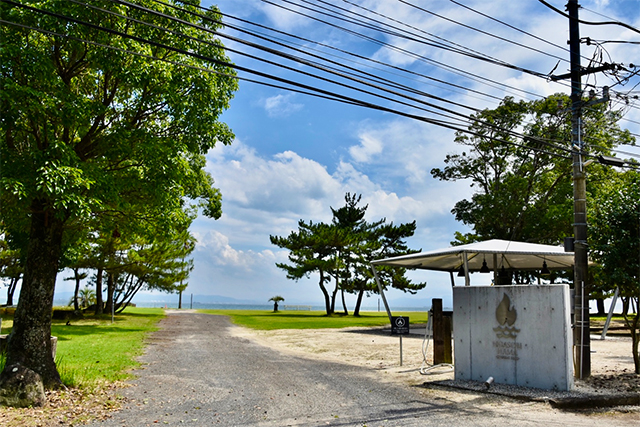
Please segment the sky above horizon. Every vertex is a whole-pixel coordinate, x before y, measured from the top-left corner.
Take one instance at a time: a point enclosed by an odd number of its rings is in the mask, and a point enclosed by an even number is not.
[[[411,248],[425,251],[448,247],[456,231],[471,231],[453,217],[451,210],[456,202],[474,194],[469,182],[442,182],[431,177],[431,168],[443,168],[446,154],[463,151],[454,141],[454,130],[391,113],[350,105],[242,80],[228,110],[220,117],[236,134],[231,146],[218,146],[207,153],[207,167],[223,196],[223,216],[217,220],[199,217],[190,229],[198,241],[193,257],[195,264],[186,294],[221,296],[266,302],[273,295],[282,295],[287,303],[323,304],[317,275],[294,283],[274,263],[287,261],[288,252],[270,244],[269,235],[285,236],[297,228],[298,220],[330,222],[332,209],[343,206],[345,193],[361,194],[369,222],[385,217],[389,223],[417,222],[417,232],[408,242]],[[332,4],[432,39],[445,41],[518,67],[543,73],[561,74],[568,72],[568,19],[537,1],[376,1],[358,0],[339,2],[302,1],[204,0],[202,6],[216,4],[225,16],[222,21],[274,36],[273,32],[232,18],[239,18],[281,31],[277,36],[301,49],[376,74],[444,100],[415,96],[441,107],[468,115],[472,109],[495,108],[505,95],[530,101],[558,92],[569,93],[567,82],[557,82],[447,50],[351,24],[329,25],[276,6],[315,5],[321,7]],[[295,69],[311,72],[309,67],[287,61],[227,38],[220,38],[225,46],[286,64],[292,69],[278,68],[229,51],[228,55],[235,64],[378,104],[387,108],[439,120],[443,117],[393,102],[394,94],[387,100],[367,95],[359,84],[349,83],[354,89],[295,73]],[[580,16],[585,21],[620,21],[640,28],[640,1],[582,1]],[[415,281],[427,281],[427,287],[414,296],[393,290],[387,295],[393,302],[409,296],[414,306],[430,306],[432,297],[451,301],[451,283],[447,273],[416,271],[409,274]],[[640,42],[640,34],[620,25],[582,25],[580,35],[595,40]],[[606,62],[639,63],[637,44],[609,43],[603,45]],[[583,84],[608,85],[622,94],[633,90],[640,80],[636,76],[623,85],[603,73],[583,78]],[[611,107],[626,111],[621,127],[640,134],[640,115],[634,105],[615,100]],[[256,43],[267,43],[230,27],[221,32]],[[584,67],[596,47],[581,45]],[[473,274],[474,284],[489,284],[489,275]],[[59,281],[56,291],[68,291],[72,283]],[[566,1],[550,0],[551,4],[564,12]],[[369,306],[377,305],[377,296],[363,302]],[[241,71],[238,76],[267,81]],[[637,148],[624,147],[625,151],[640,155]],[[349,296],[349,310],[353,309],[354,298]],[[321,18],[336,24],[342,21]],[[327,80],[344,81],[338,76]]]

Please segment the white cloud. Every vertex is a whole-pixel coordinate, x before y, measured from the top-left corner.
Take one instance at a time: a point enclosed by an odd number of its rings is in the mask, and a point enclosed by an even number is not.
[[[340,191],[340,185],[333,179],[324,166],[315,161],[304,158],[292,151],[287,151],[277,154],[270,159],[260,157],[255,150],[246,146],[239,142],[235,142],[232,147],[221,148],[228,156],[209,156],[210,163],[208,167],[222,191],[226,201],[244,209],[250,209],[279,214],[297,213],[316,214],[318,200],[332,199],[332,195]]]
[[[280,94],[263,100],[263,106],[269,117],[276,118],[280,118],[287,117],[304,108],[304,104],[296,103],[292,100],[296,97],[294,94]]]
[[[217,250],[230,262],[234,260],[241,265],[242,254],[231,251],[229,246],[253,248],[256,254],[266,248],[273,249],[268,235],[286,235],[297,227],[298,219],[329,222],[332,216],[329,207],[337,208],[343,205],[345,192],[363,195],[363,204],[370,205],[366,215],[370,221],[384,217],[397,223],[417,220],[420,228],[438,228],[443,220],[450,220],[450,211],[456,201],[470,193],[467,183],[461,182],[439,184],[429,176],[429,166],[441,166],[445,150],[437,143],[427,140],[429,136],[438,139],[439,132],[430,132],[420,124],[402,121],[392,121],[387,123],[379,123],[372,129],[362,129],[358,135],[388,142],[382,147],[382,153],[370,156],[370,163],[351,162],[344,160],[338,162],[333,173],[315,160],[305,158],[290,150],[267,157],[259,155],[255,149],[237,141],[230,146],[214,148],[209,156],[207,169],[211,172],[223,194],[223,217],[218,221],[198,219],[196,227],[203,236],[211,228],[232,239],[231,243],[220,240]],[[403,137],[404,146],[387,138],[388,134]]]
[[[370,135],[365,134],[360,136],[360,145],[349,147],[349,152],[352,158],[357,162],[369,162],[373,155],[380,154],[382,151],[383,145],[381,141]]]
[[[380,181],[402,179],[407,187],[422,185],[431,180],[430,175],[431,168],[441,166],[446,153],[456,150],[452,132],[433,125],[404,119],[396,119],[387,121],[374,123],[367,121],[362,122],[357,133],[360,144],[350,147],[349,152],[353,160],[358,163],[366,163],[375,170],[376,180]]]
[[[270,251],[264,251],[257,253],[250,251],[235,250],[229,243],[229,238],[216,230],[211,230],[202,236],[199,232],[193,233],[197,240],[196,250],[207,254],[207,256],[214,264],[229,267],[239,267],[245,269],[251,269],[261,258],[270,257],[273,261],[273,253]]]
[[[299,30],[309,25],[309,20],[304,18],[303,16],[292,12],[285,8],[296,9],[301,9],[293,6],[278,7],[274,5],[262,3],[259,7],[269,20],[272,26],[285,31]]]

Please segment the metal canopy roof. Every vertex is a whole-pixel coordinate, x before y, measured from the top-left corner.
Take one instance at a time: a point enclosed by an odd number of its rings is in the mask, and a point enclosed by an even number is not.
[[[493,239],[465,245],[455,246],[449,248],[372,261],[372,265],[385,265],[419,269],[454,272],[459,270],[463,264],[466,256],[468,267],[468,272],[479,272],[485,260],[490,271],[496,271],[504,267],[508,270],[540,270],[545,261],[549,270],[566,270],[574,268],[574,252],[565,252],[563,246],[555,246]]]

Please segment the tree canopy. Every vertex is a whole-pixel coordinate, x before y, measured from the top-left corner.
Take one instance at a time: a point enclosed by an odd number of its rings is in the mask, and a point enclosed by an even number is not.
[[[409,250],[404,240],[414,234],[416,226],[415,222],[399,225],[387,224],[384,218],[369,224],[365,219],[367,206],[358,206],[362,197],[348,192],[345,196],[345,205],[337,209],[331,208],[333,218],[331,224],[298,221],[298,231],[293,231],[286,237],[271,236],[271,243],[289,250],[289,264],[277,263],[276,265],[287,272],[287,278],[297,280],[315,273],[319,274],[319,285],[323,294],[327,314],[334,313],[337,294],[341,290],[345,312],[348,314],[344,300],[344,292],[357,294],[357,300],[354,314],[358,315],[364,293],[379,293],[370,268],[370,262],[381,257],[405,255],[416,251]],[[402,269],[383,268],[380,273],[385,287],[389,286],[407,292],[414,293],[425,287],[427,283],[412,283],[405,275],[406,271]],[[334,277],[335,286],[331,295],[327,289],[326,284]]]
[[[65,249],[73,245],[79,229],[114,236],[128,223],[140,228],[153,223],[156,230],[169,229],[187,218],[189,201],[196,201],[206,215],[216,218],[221,214],[221,196],[205,169],[205,153],[217,143],[230,144],[234,134],[219,118],[238,86],[221,44],[212,31],[221,25],[218,11],[200,12],[195,2],[139,0],[137,6],[106,2],[97,7],[63,1],[46,0],[0,4],[3,19],[16,25],[3,24],[0,28],[0,183],[0,219],[10,235],[27,234],[23,283],[7,354],[7,367],[17,362],[37,372],[49,388],[60,383],[50,349],[50,317],[55,281]]]
[[[507,96],[496,109],[481,111],[475,115],[467,133],[457,132],[455,141],[469,150],[458,154],[448,154],[445,159],[445,168],[433,168],[431,172],[435,178],[446,181],[467,180],[475,191],[470,200],[465,198],[456,203],[452,211],[456,219],[473,229],[472,233],[455,236],[458,244],[493,238],[550,244],[559,244],[565,236],[572,236],[572,165],[569,146],[571,125],[569,113],[563,112],[559,105],[569,105],[568,96],[558,94],[536,101],[517,101]],[[612,147],[633,142],[632,135],[618,126],[619,113],[608,111],[601,105],[584,110],[584,127],[583,138],[588,144],[590,154],[609,154]]]
[[[454,245],[493,238],[551,244],[560,244],[564,237],[573,235],[573,190],[571,149],[569,145],[571,126],[569,112],[561,106],[571,105],[566,95],[554,95],[544,99],[528,102],[505,98],[497,109],[478,112],[467,132],[456,133],[456,142],[468,148],[468,152],[446,155],[444,168],[434,168],[431,172],[434,177],[445,181],[468,180],[475,191],[470,199],[463,199],[456,203],[452,211],[456,219],[473,228],[471,234],[456,233]],[[640,250],[638,174],[634,171],[618,173],[598,163],[588,165],[587,194],[591,256],[599,265],[589,269],[590,276],[587,288],[595,297],[604,297],[618,287],[626,298],[639,298]],[[611,150],[622,144],[634,146],[635,140],[630,132],[619,127],[620,112],[609,110],[605,103],[583,109],[581,138],[584,142],[585,158],[611,154]],[[638,316],[626,322],[632,331],[636,369],[639,370],[638,344],[640,337]],[[531,280],[527,273],[516,275],[516,281]]]
[[[591,256],[598,264],[598,278],[609,290],[618,287],[623,298],[634,301],[637,308],[640,301],[640,173],[632,170],[621,173],[614,173],[613,177],[601,186],[591,202],[590,229],[590,238]],[[633,353],[636,373],[640,374],[640,361],[639,348],[640,338],[640,313],[630,317],[625,311],[625,321],[632,337]]]

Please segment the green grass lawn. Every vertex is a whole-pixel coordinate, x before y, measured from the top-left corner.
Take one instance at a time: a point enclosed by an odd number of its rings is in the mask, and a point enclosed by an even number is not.
[[[65,320],[52,320],[52,335],[58,337],[57,365],[64,383],[69,386],[91,386],[99,383],[123,380],[129,377],[129,370],[137,365],[136,357],[142,353],[147,334],[157,329],[157,322],[165,315],[161,308],[131,308],[116,316],[113,324],[109,315],[97,318],[88,314],[84,319],[72,320],[68,326]],[[198,310],[204,313],[228,316],[234,324],[261,330],[288,329],[310,329],[389,326],[389,321],[385,312],[364,312],[358,317],[337,314],[328,316],[323,311],[281,311],[277,312],[254,310]],[[409,316],[411,323],[426,323],[428,312],[396,312],[393,316]],[[1,333],[8,334],[12,326],[12,312],[0,311],[3,320]],[[0,356],[0,369],[4,361]],[[595,317],[591,320],[606,320]]]
[[[128,370],[138,365],[134,358],[142,353],[144,346],[144,339],[147,334],[157,329],[157,323],[164,315],[163,309],[128,308],[122,314],[116,315],[114,324],[109,316],[97,318],[88,315],[85,319],[71,320],[68,326],[64,320],[53,320],[52,335],[58,337],[56,364],[65,385],[75,387],[91,386],[101,382],[111,382],[129,378]],[[2,333],[9,333],[12,325],[11,319],[3,316]]]
[[[390,323],[386,312],[362,312],[360,317],[346,316],[338,314],[328,316],[322,311],[282,311],[274,312],[255,310],[199,310],[199,312],[211,314],[225,315],[230,317],[231,321],[235,324],[259,330],[290,329],[312,329],[358,327],[386,326]],[[410,323],[426,323],[428,312],[396,312],[393,316],[410,316]]]
[[[58,337],[58,342],[56,362],[63,381],[69,387],[90,387],[99,383],[123,380],[129,377],[129,370],[137,365],[135,358],[142,353],[147,334],[157,329],[157,322],[165,315],[161,308],[130,308],[115,317],[115,322],[111,323],[111,316],[97,317],[88,314],[84,319],[72,320],[68,326],[65,320],[52,320],[52,335]],[[386,312],[364,312],[359,317],[339,315],[328,316],[322,311],[280,311],[276,313],[268,311],[251,310],[200,310],[201,312],[229,316],[233,323],[251,328],[267,330],[276,329],[309,329],[386,326],[390,324]],[[399,312],[393,314],[399,316],[409,316],[412,323],[423,323],[427,321],[427,312]],[[0,312],[2,319],[2,333],[7,334],[11,332],[13,312]],[[0,356],[0,370],[4,362]]]
[[[589,320],[595,321],[599,321],[603,322],[607,320],[607,316],[601,316],[591,315]],[[612,319],[613,322],[615,320],[620,321],[624,321],[624,318],[622,314],[613,314]],[[635,318],[635,314],[630,314],[628,315],[629,319],[633,319]]]

